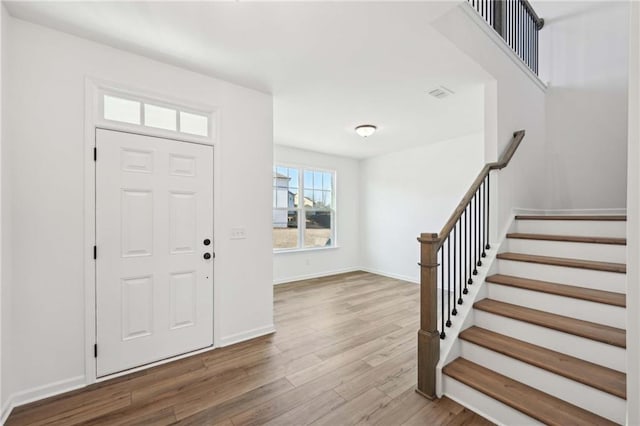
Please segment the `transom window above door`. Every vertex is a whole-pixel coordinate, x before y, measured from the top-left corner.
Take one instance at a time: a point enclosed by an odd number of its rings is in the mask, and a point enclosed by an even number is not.
[[[211,122],[209,114],[188,110],[176,105],[172,105],[115,93],[103,93],[100,98],[101,104],[101,115],[104,120],[155,129],[174,133],[207,138],[211,135]]]
[[[335,247],[335,172],[324,170],[276,165],[273,171],[273,245],[274,251],[282,251],[296,249],[311,249]]]

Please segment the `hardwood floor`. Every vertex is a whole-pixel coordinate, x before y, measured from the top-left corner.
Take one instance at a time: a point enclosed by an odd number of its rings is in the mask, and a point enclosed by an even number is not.
[[[362,424],[391,425],[482,425],[491,423],[447,398],[434,401],[425,399],[414,392],[416,376],[416,335],[419,317],[418,286],[404,282],[362,272],[346,274],[277,286],[274,292],[276,334],[197,355],[14,409],[6,425],[74,424],[105,425],[143,424],[148,425],[178,424],[183,425],[339,425]]]

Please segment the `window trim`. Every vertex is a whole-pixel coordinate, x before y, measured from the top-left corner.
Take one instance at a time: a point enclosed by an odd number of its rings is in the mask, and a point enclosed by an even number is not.
[[[175,99],[170,99],[165,96],[157,96],[135,90],[130,90],[121,86],[97,80],[92,80],[95,89],[94,108],[94,121],[97,127],[114,130],[120,130],[138,134],[162,137],[185,142],[193,142],[208,145],[214,145],[218,139],[219,126],[217,122],[218,108],[206,105],[200,105]],[[176,129],[180,129],[180,112],[199,115],[207,118],[207,137],[174,130],[170,130],[144,125],[144,108],[145,104],[176,110]],[[104,118],[104,99],[105,95],[133,101],[140,103],[140,118],[141,124],[136,124],[111,120]]]
[[[304,171],[328,173],[332,173],[331,203],[332,209],[314,208],[304,208],[304,202],[299,206],[293,209],[272,207],[272,211],[280,210],[288,212],[294,210],[298,213],[297,243],[296,247],[288,248],[279,248],[273,247],[274,254],[279,253],[289,253],[322,250],[330,250],[339,248],[338,240],[337,207],[337,171],[333,169],[314,166],[307,166],[294,163],[280,162],[274,162],[273,166],[274,172],[277,167],[293,168],[298,170],[298,190],[304,201]],[[314,247],[304,247],[304,235],[306,228],[306,221],[302,219],[306,211],[329,211],[331,215],[331,237],[332,243],[330,246]],[[272,183],[272,191],[274,187]]]

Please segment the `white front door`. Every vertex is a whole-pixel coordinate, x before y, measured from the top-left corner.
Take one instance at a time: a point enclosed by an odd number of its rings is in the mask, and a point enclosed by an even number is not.
[[[97,373],[99,377],[210,346],[213,342],[213,147],[116,131],[96,129],[96,245]]]

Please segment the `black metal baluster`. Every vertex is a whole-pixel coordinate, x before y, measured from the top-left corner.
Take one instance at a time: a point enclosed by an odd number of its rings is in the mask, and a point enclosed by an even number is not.
[[[511,3],[510,1],[506,1],[504,6],[505,10],[505,25],[506,29],[505,34],[505,41],[506,39],[508,45],[511,46],[511,30],[510,19],[511,7]]]
[[[529,69],[530,67],[533,71],[533,30],[534,32],[533,24],[533,18],[530,14],[529,17],[529,35],[528,33],[529,41]]]
[[[471,253],[472,249],[472,238],[470,225],[471,207],[472,200],[470,200],[465,210],[466,214],[466,234],[468,239],[467,244],[467,250],[466,265],[468,266],[467,283],[469,285],[473,284],[472,273],[471,266],[472,268],[472,257]]]
[[[447,327],[451,327],[451,290],[450,285],[451,281],[450,246],[450,236],[448,236],[446,241],[447,245],[446,256],[447,254],[447,268],[446,266],[447,274],[447,312],[448,312],[447,316],[448,318],[446,324]]]
[[[527,58],[528,56],[528,29],[527,31],[528,24],[527,26],[528,14],[527,9],[525,9],[523,4],[523,31],[524,47],[525,59],[525,63],[527,63],[526,57]]]
[[[532,69],[532,23],[533,21],[531,15],[529,15],[529,20],[527,36],[528,52],[529,52],[528,57],[528,61],[527,63],[530,69]]]
[[[531,62],[532,54],[532,46],[531,42],[532,38],[531,34],[532,26],[532,17],[528,11],[527,9],[527,39],[528,59],[527,64],[531,70],[532,68],[532,60]]]
[[[518,36],[518,53],[520,57],[521,59],[522,57],[522,47],[523,43],[522,30],[522,6],[520,2],[518,2],[518,28],[517,32]]]
[[[477,223],[478,219],[477,208],[477,197],[478,193],[477,190],[473,197],[473,231],[472,229],[473,237],[473,246],[474,258],[473,265],[474,267],[473,272],[473,276],[478,274],[477,268],[476,268],[478,260],[477,239]]]
[[[516,34],[517,29],[516,26],[517,0],[516,0],[512,2],[512,18],[511,16],[512,24],[512,29],[513,33],[512,44],[511,46],[515,53],[517,50],[517,38]]]
[[[521,5],[519,1],[518,4],[518,30],[516,34],[518,34],[518,57],[519,55],[522,59],[522,3]]]
[[[531,44],[532,42],[532,70],[534,70],[535,71],[537,56],[536,38],[537,32],[537,26],[535,18],[532,18],[532,31],[531,35],[532,39]],[[537,70],[536,73],[537,75]]]
[[[495,14],[496,4],[495,0],[492,0],[490,4],[490,10],[489,14],[490,18],[490,24],[494,29],[495,27]]]
[[[525,59],[525,19],[524,21],[525,11],[524,7],[521,2],[520,5],[520,24],[521,46],[521,57],[524,61]]]
[[[456,227],[455,224],[452,231],[453,235],[453,300],[454,306],[452,312],[451,312],[453,316],[457,315],[456,301],[457,297],[456,286],[457,264],[456,255]]]
[[[440,251],[440,258],[441,260],[440,265],[441,275],[440,273],[441,293],[441,329],[440,338],[443,339],[447,336],[444,330],[445,326],[445,298],[444,275],[444,246],[442,246],[439,251]]]
[[[458,220],[456,225],[459,227],[458,237],[459,241],[458,248],[458,256],[459,274],[459,278],[458,282],[459,286],[458,297],[459,295],[458,304],[461,306],[463,302],[462,296],[463,292],[462,290],[463,274],[462,269],[463,271],[462,248],[462,234],[463,230],[462,215]]]
[[[488,250],[491,248],[489,240],[490,238],[490,173],[488,173],[487,176],[486,199],[487,198],[486,202],[487,208],[487,214],[486,231],[487,235],[486,240],[486,244],[485,248]]]
[[[511,46],[514,51],[516,51],[516,22],[515,18],[516,14],[516,8],[517,4],[514,0],[512,3],[511,17],[512,39]]]
[[[467,265],[469,265],[468,249],[469,245],[469,233],[468,208],[468,204],[463,212],[464,216],[464,220],[466,221],[466,230],[464,240],[464,253],[463,253],[465,261],[464,264],[464,287],[463,294],[468,294],[468,290],[467,285],[472,283],[472,280],[470,283],[470,272],[469,274],[470,269],[467,269]],[[463,226],[464,228],[464,221]]]
[[[522,44],[523,46],[522,39],[522,3],[518,2],[518,56],[519,54],[521,59],[522,57]]]
[[[485,246],[486,248],[487,237],[486,220],[487,222],[486,199],[486,178],[482,185],[483,190],[484,190],[482,198],[483,201],[482,206],[482,241],[481,245],[482,249],[481,257],[484,258],[486,257]]]
[[[481,240],[480,228],[481,222],[481,216],[480,218],[481,212],[480,208],[481,202],[481,197],[482,191],[480,186],[477,191],[476,208],[476,260],[477,260],[476,264],[478,267],[482,266],[482,262],[480,257],[481,251],[480,247],[482,243]]]
[[[538,62],[540,59],[538,52],[539,47],[538,46],[538,35],[540,32],[540,30],[538,30],[538,25],[536,22],[536,31],[534,35],[533,42],[533,43],[535,47],[535,56],[534,60],[535,66],[534,70],[538,75]]]
[[[522,27],[523,43],[523,58],[525,63],[526,63],[527,53],[527,12],[526,7],[525,9],[523,4],[522,22],[523,28]]]

